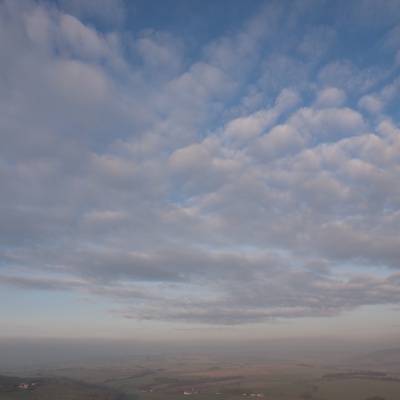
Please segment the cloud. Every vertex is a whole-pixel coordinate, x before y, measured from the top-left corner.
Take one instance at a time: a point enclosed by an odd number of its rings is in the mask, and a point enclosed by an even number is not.
[[[397,18],[400,14],[400,11],[397,3],[393,0],[384,0],[378,7],[372,0],[359,0],[350,5],[348,14],[344,14],[345,18],[350,18],[359,26],[364,28],[375,27],[390,27],[397,22]]]
[[[269,127],[275,123],[281,114],[295,107],[300,101],[298,94],[294,90],[284,89],[277,98],[274,106],[266,110],[260,110],[248,116],[237,118],[227,124],[225,133],[228,139],[236,140],[240,143],[245,143],[249,140],[261,135]]]
[[[101,26],[110,27],[120,26],[125,21],[126,15],[126,7],[123,1],[117,0],[86,0],[82,1],[76,0],[60,0],[59,3],[61,9],[79,19],[91,21],[91,23],[95,22]]]
[[[14,288],[22,289],[27,290],[41,290],[68,291],[75,290],[83,285],[84,281],[75,280],[57,279],[46,277],[27,277],[7,275],[0,275],[1,283],[2,286],[10,286]]]
[[[364,96],[358,101],[358,107],[365,110],[371,114],[380,114],[383,108],[391,103],[398,93],[398,89],[400,80],[397,77],[393,82],[389,84],[384,86],[380,91],[376,93],[372,93]]]
[[[335,30],[333,28],[325,26],[318,26],[310,29],[310,31],[306,33],[302,41],[299,45],[298,50],[300,54],[308,58],[315,60],[320,60],[330,50],[337,39],[337,35]]]
[[[206,42],[194,44],[182,32],[153,28],[136,30],[129,26],[129,11],[122,2],[74,2],[44,3],[32,1],[21,3],[0,2],[0,51],[8,56],[0,58],[2,98],[0,102],[0,179],[3,185],[0,206],[0,284],[20,290],[66,291],[103,300],[112,315],[135,319],[214,324],[269,322],[280,319],[338,315],[364,305],[399,305],[398,248],[400,139],[396,103],[399,85],[393,56],[386,66],[372,60],[357,61],[362,54],[343,49],[331,55],[329,46],[343,41],[349,31],[320,20],[321,7],[309,11],[309,29],[302,26],[305,10],[298,6],[287,15],[284,6],[267,4],[259,15]],[[389,18],[376,29],[375,45],[390,40],[394,22]],[[310,54],[315,45],[319,54]]]
[[[343,107],[343,108],[332,107],[320,110],[311,108],[304,108],[300,110],[291,117],[290,122],[306,135],[310,135],[318,140],[323,140],[328,141],[334,139],[335,141],[344,137],[358,135],[364,130],[364,123],[362,115],[352,109]]]
[[[323,87],[336,87],[345,91],[349,90],[361,93],[364,93],[372,88],[380,82],[382,82],[389,77],[391,72],[389,69],[372,66],[361,70],[349,60],[343,61],[334,61],[323,66],[318,73],[317,80]]]
[[[286,155],[290,155],[297,152],[298,150],[303,148],[305,141],[301,134],[296,129],[296,128],[288,124],[276,126],[267,134],[262,137],[255,142],[253,151],[262,158],[270,159],[283,157]]]
[[[94,29],[86,26],[80,22],[77,18],[67,14],[63,14],[60,19],[60,32],[61,36],[66,42],[67,46],[69,46],[74,54],[84,58],[104,58],[112,56],[112,50],[106,40],[100,37]]]
[[[344,91],[336,88],[327,88],[321,91],[317,94],[317,98],[314,104],[314,107],[324,108],[335,107],[339,107],[344,105],[346,99],[346,95]]]
[[[376,114],[377,113],[381,110],[383,106],[380,100],[375,97],[376,96],[367,95],[365,96],[364,96],[360,99],[358,104],[360,108],[362,108],[366,110],[372,114]]]

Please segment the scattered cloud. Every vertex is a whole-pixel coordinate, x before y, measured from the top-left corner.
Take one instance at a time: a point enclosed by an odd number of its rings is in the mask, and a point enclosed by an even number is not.
[[[23,2],[1,1],[0,6],[0,84],[3,95],[0,101],[0,180],[2,184],[0,207],[0,285],[24,291],[69,291],[81,298],[102,298],[107,304],[103,310],[119,317],[148,320],[230,325],[293,318],[332,316],[366,305],[400,304],[398,230],[400,219],[400,132],[397,114],[390,110],[400,91],[395,62],[397,48],[393,43],[399,9],[396,2],[385,2],[374,28],[376,44],[383,43],[392,60],[383,66],[372,59],[362,63],[347,48],[330,55],[333,46],[345,46],[347,30],[319,16],[320,10],[310,14],[310,27],[301,28],[302,8],[285,15],[284,5],[266,2],[260,14],[272,22],[268,26],[259,15],[238,23],[237,28],[202,45],[199,52],[187,54],[186,36],[151,27],[137,31],[129,25],[129,10],[122,1],[95,1]],[[369,2],[358,2],[353,8],[370,19]]]

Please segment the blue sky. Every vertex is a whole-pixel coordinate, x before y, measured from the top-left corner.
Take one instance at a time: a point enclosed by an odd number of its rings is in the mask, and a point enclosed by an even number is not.
[[[256,339],[280,337],[310,336],[392,341],[399,337],[400,283],[400,129],[399,125],[400,5],[397,1],[206,1],[190,0],[144,1],[101,0],[1,1],[0,6],[0,291],[2,319],[1,337],[84,337],[165,340]]]

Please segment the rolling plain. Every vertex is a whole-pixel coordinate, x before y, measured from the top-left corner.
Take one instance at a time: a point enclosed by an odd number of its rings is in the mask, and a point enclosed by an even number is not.
[[[400,396],[400,349],[379,351],[357,356],[347,356],[335,354],[299,354],[295,356],[282,356],[266,353],[186,354],[155,356],[138,356],[115,360],[88,361],[77,365],[58,365],[36,368],[12,370],[2,374],[0,381],[0,400],[24,399],[29,400],[50,400],[54,399],[67,400],[191,400],[243,400],[247,398],[275,400],[316,399],[314,400],[398,400]],[[22,389],[17,386],[25,382],[34,386],[29,389]]]

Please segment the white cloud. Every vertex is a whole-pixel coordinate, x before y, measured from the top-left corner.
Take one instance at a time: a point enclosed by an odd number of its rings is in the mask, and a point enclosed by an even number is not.
[[[113,55],[112,50],[106,40],[98,35],[94,29],[83,25],[76,17],[66,14],[62,14],[60,17],[60,33],[62,37],[71,48],[73,53],[83,58],[93,58],[110,57]]]
[[[305,135],[321,140],[337,140],[345,137],[358,135],[364,131],[364,123],[362,115],[350,108],[335,108],[316,109],[310,108],[303,108],[296,112],[289,120],[289,122]]]
[[[174,33],[152,27],[139,33],[132,27],[110,33],[126,20],[124,3],[87,1],[56,4],[1,2],[0,51],[9,56],[0,58],[0,86],[4,93],[0,102],[0,178],[3,183],[0,207],[0,224],[2,284],[22,289],[67,291],[102,297],[114,314],[139,319],[233,324],[336,314],[365,304],[399,304],[398,276],[387,272],[398,267],[399,252],[398,233],[400,195],[397,182],[400,171],[400,138],[397,115],[393,110],[398,95],[399,79],[391,78],[394,65],[380,66],[373,60],[359,62],[344,50],[338,59],[326,49],[348,32],[338,27],[324,27],[314,21],[316,11],[310,14],[310,28],[306,33],[297,6],[289,18],[280,5],[268,6],[263,13],[235,30],[192,47],[196,35],[187,38],[175,27]],[[319,51],[315,58],[310,50],[316,43]]]
[[[346,94],[343,90],[332,87],[331,88],[327,88],[318,92],[316,102],[315,100],[314,106],[320,108],[339,107],[343,106],[346,100]]]
[[[400,50],[399,50],[396,55],[395,60],[397,66],[400,66]]]
[[[383,69],[376,67],[371,67],[359,70],[356,65],[347,60],[344,61],[335,61],[325,65],[319,72],[317,79],[323,87],[335,87],[343,90],[347,92],[352,91],[363,93],[370,90],[379,82],[387,79],[391,72],[390,70]]]
[[[126,17],[126,8],[124,2],[120,0],[60,0],[60,5],[62,9],[75,16],[79,19],[91,19],[99,21],[109,27],[119,26],[123,23]]]
[[[383,106],[382,102],[374,96],[370,95],[366,95],[361,98],[358,103],[358,107],[367,110],[370,114],[375,114],[380,112]]]
[[[336,31],[330,27],[326,26],[318,26],[310,29],[306,34],[301,42],[298,47],[298,51],[303,55],[310,59],[317,60],[321,59],[331,48],[337,37]]]
[[[42,7],[37,7],[30,13],[25,15],[25,25],[27,34],[32,44],[43,51],[48,52],[51,50],[52,44],[52,37],[54,34],[54,29],[53,22],[50,18],[46,9]]]
[[[358,103],[358,107],[367,111],[372,114],[379,114],[385,106],[389,104],[394,99],[398,92],[400,80],[398,77],[393,82],[389,84],[384,86],[379,92],[363,96]]]
[[[264,133],[266,129],[273,125],[281,114],[293,108],[298,104],[300,100],[297,92],[287,89],[283,89],[277,98],[273,107],[265,110],[260,110],[250,115],[234,119],[228,123],[225,129],[225,134],[229,140],[238,141],[240,145],[245,143]]]
[[[290,125],[279,125],[274,127],[271,131],[259,138],[254,144],[253,152],[261,157],[261,159],[268,160],[279,158],[295,153],[305,145],[305,141],[301,134],[296,129],[296,128]]]
[[[172,36],[171,34],[162,32],[155,32],[151,30],[148,30],[143,32],[136,42],[136,46],[140,55],[142,56],[144,63],[146,69],[154,69],[167,74],[176,74],[181,68],[181,56],[180,41]]]

